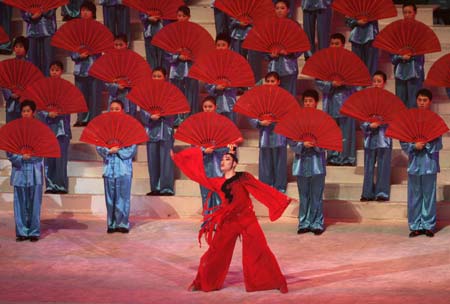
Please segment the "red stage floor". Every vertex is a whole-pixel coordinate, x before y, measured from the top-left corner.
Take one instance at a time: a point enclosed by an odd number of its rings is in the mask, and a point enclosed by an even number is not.
[[[247,293],[244,288],[241,263],[241,243],[237,243],[232,264],[223,289],[214,293],[188,292],[187,288],[195,275],[199,259],[206,246],[198,248],[197,237],[198,219],[156,220],[144,218],[133,218],[133,227],[129,235],[118,234],[106,235],[105,219],[89,215],[74,214],[46,215],[42,218],[43,238],[37,243],[15,243],[14,224],[11,212],[0,212],[0,303],[11,303],[67,302],[74,303],[365,303],[450,303],[450,227],[443,227],[433,239],[422,236],[412,239],[408,238],[408,229],[403,222],[328,223],[328,230],[321,236],[296,234],[296,221],[288,219],[270,224],[266,218],[260,221],[270,244],[288,281],[289,294],[280,294],[277,290]]]

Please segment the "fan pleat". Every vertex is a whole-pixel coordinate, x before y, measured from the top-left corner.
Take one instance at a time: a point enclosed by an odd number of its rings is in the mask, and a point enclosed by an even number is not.
[[[180,125],[175,135],[175,139],[180,140],[193,145],[206,147],[225,147],[229,144],[237,143],[242,141],[242,135],[239,130],[233,122],[225,116],[212,112],[200,112],[189,117]]]
[[[1,44],[5,43],[9,41],[9,37],[7,33],[4,31],[3,27],[0,26],[0,44]]]
[[[373,21],[386,18],[397,17],[397,10],[392,0],[350,0],[352,1],[344,0],[335,0],[332,4],[332,8],[346,16],[356,19],[364,19],[368,21]]]
[[[8,59],[0,62],[0,87],[7,88],[15,92],[20,94],[26,87],[36,81],[44,78],[44,76],[40,70],[36,66],[31,63],[24,60],[14,59]]]
[[[425,83],[431,86],[446,87],[450,87],[450,53],[445,55],[440,58],[435,62],[434,62],[429,71]]]
[[[268,0],[216,0],[214,4],[215,7],[233,18],[243,22],[254,23],[264,19],[270,17],[274,16],[274,9],[272,1]]]
[[[61,6],[68,4],[70,0],[3,0],[3,3],[17,8],[33,14],[40,12],[46,12],[50,10],[55,9]]]
[[[183,0],[169,0],[171,1],[165,0],[123,0],[121,4],[128,6],[148,15],[152,16],[156,16],[155,12],[157,11],[159,12],[158,16],[162,19],[173,20],[177,20],[177,12],[179,7],[185,4]]]

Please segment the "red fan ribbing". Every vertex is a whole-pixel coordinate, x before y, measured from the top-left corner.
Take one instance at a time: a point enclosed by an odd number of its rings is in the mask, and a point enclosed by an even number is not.
[[[171,53],[184,55],[190,60],[194,61],[211,51],[215,49],[214,41],[208,31],[201,26],[195,23],[187,21],[179,21],[170,24],[164,27],[153,37],[152,41],[153,45],[157,46]]]
[[[1,44],[5,43],[9,41],[9,37],[8,35],[0,25],[0,44]]]
[[[87,112],[88,110],[85,99],[81,91],[69,81],[58,78],[44,78],[35,82],[26,88],[21,97],[22,100],[27,99],[33,100],[36,104],[38,110],[43,110],[49,112],[55,111],[59,114],[69,114],[74,113]]]
[[[426,84],[431,86],[450,87],[450,53],[443,56],[433,63],[427,75],[425,82]]]
[[[260,21],[268,17],[271,17],[275,15],[274,8],[273,4],[271,0],[215,0],[214,6],[228,15],[241,22],[247,24],[252,24],[256,22]]]
[[[275,17],[273,18],[269,18],[256,24],[249,32],[241,47],[248,49],[269,53],[273,53],[278,54],[283,51],[287,53],[303,52],[311,49],[309,40],[305,33],[299,24],[287,18],[279,18]]]
[[[429,110],[419,109],[409,109],[399,113],[396,118],[389,125],[385,135],[405,142],[429,142],[435,139],[449,131],[449,129],[443,119],[437,114]]]
[[[106,26],[95,20],[91,19],[74,19],[62,25],[56,32],[52,38],[51,45],[57,47],[70,51],[80,53],[86,52],[90,55],[97,54],[110,50],[114,48],[113,41],[113,35]]]
[[[242,96],[238,100],[234,107],[233,111],[260,120],[270,120],[276,122],[282,120],[284,116],[294,109],[299,106],[296,99],[287,91],[277,86],[267,85],[261,85],[263,86],[258,86],[248,91]]]
[[[44,76],[40,70],[36,66],[31,63],[24,60],[14,59],[8,59],[0,62],[0,87],[10,89],[14,93],[20,95],[23,90],[29,85],[36,81],[44,78]]]
[[[95,145],[109,148],[116,147],[122,148],[148,141],[148,137],[142,124],[137,120],[128,114],[121,112],[108,112],[95,117],[87,126],[83,131],[80,137],[80,141]]]
[[[183,0],[169,0],[171,1],[165,0],[123,0],[121,4],[128,6],[137,10],[150,16],[156,16],[160,18],[160,19],[175,20],[177,19],[177,12],[179,7],[185,4]]]
[[[367,68],[360,58],[352,52],[340,47],[330,47],[316,52],[312,57],[307,60],[303,68],[302,74],[326,81],[341,81],[344,85],[361,86],[367,86],[371,85],[371,77]]]
[[[391,53],[401,55],[413,55],[411,56],[420,55],[441,51],[440,43],[438,38],[431,28],[421,22],[411,19],[403,19],[391,23],[387,26],[378,34],[373,43],[373,46]]]
[[[186,113],[190,113],[190,107],[184,94],[174,85],[168,82],[160,80],[151,80],[133,88],[127,96],[127,98],[142,108],[149,113],[164,116]]]
[[[50,128],[43,123],[36,119],[30,118],[20,118],[12,121],[0,128],[0,149],[15,154],[28,154],[32,156],[39,157],[60,158],[60,148],[57,140]]]
[[[225,116],[212,112],[200,112],[189,117],[180,125],[174,137],[179,140],[198,146],[202,146],[206,148],[211,147],[225,147],[229,144],[234,144],[242,141],[242,135],[239,130],[233,122]]]
[[[230,50],[214,50],[201,58],[189,69],[189,77],[203,81],[209,84],[222,85],[225,87],[249,87],[253,86],[255,82],[253,72],[247,60],[239,54]]]
[[[402,101],[395,95],[386,90],[379,88],[368,88],[351,95],[345,102],[340,111],[343,114],[362,121],[369,122],[375,122],[388,123],[394,119],[399,112],[407,109]]]
[[[17,8],[23,10],[32,14],[37,13],[43,13],[67,4],[69,3],[69,0],[3,0],[3,3]]]
[[[352,1],[344,0],[334,0],[332,4],[332,8],[346,16],[359,20],[373,21],[381,19],[394,17],[397,16],[397,10],[392,0],[350,0]]]
[[[122,50],[115,50],[107,53],[94,62],[89,71],[89,75],[109,83],[117,83],[127,87],[133,87],[140,83],[151,79],[151,70],[146,60],[142,56],[131,50],[126,49]]]
[[[298,107],[294,109],[279,122],[276,124],[274,131],[296,141],[305,142],[312,142],[315,146],[336,151],[342,151],[342,132],[332,117],[323,111],[312,108],[302,108]]]

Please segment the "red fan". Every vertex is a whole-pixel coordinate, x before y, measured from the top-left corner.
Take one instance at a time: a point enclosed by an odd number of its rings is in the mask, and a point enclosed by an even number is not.
[[[89,75],[109,83],[116,83],[126,87],[132,87],[141,82],[151,79],[151,70],[146,60],[142,56],[131,50],[126,49],[122,50],[117,50],[107,53],[94,62],[89,71]]]
[[[401,99],[400,99],[395,95],[386,90],[378,88],[368,88],[351,95],[345,102],[340,111],[344,115],[363,121],[389,123],[394,119],[399,112],[407,109]]]
[[[265,18],[274,16],[274,7],[272,1],[268,0],[215,0],[214,6],[228,15],[241,22],[245,24],[252,24],[257,21],[265,19]]]
[[[9,41],[9,37],[8,35],[0,25],[0,44],[1,44],[5,43]]]
[[[301,73],[325,81],[338,81],[345,85],[362,86],[367,86],[371,85],[371,77],[367,68],[360,58],[352,52],[340,47],[332,47],[323,49],[315,53],[305,64]]]
[[[311,49],[308,37],[299,24],[287,18],[279,18],[275,17],[273,18],[269,18],[256,24],[249,32],[243,44],[243,48],[269,53],[279,54],[281,52],[285,52],[286,54],[306,51]]]
[[[15,154],[28,154],[37,157],[60,158],[60,147],[56,138],[50,128],[43,123],[36,119],[30,118],[20,118],[12,121],[0,128],[0,149]]]
[[[25,88],[29,85],[36,81],[44,78],[44,76],[40,70],[36,66],[29,62],[23,60],[15,59],[8,59],[0,62],[0,87],[10,89],[14,93],[20,95]]]
[[[398,114],[395,120],[392,121],[387,128],[386,135],[387,136],[406,142],[429,142],[435,139],[449,131],[449,129],[442,118],[437,114],[429,110],[417,109],[408,109]]]
[[[92,19],[74,19],[63,24],[57,31],[52,38],[51,45],[57,47],[70,51],[80,53],[86,52],[90,55],[97,54],[107,51],[114,48],[113,41],[113,35],[106,26]]]
[[[274,131],[296,141],[305,142],[311,142],[315,144],[315,146],[335,151],[342,151],[342,132],[332,117],[323,111],[312,108],[302,108],[298,107],[294,109],[279,122],[276,124]]]
[[[87,112],[88,110],[85,99],[81,91],[69,81],[58,78],[44,78],[39,80],[28,86],[21,96],[21,100],[28,99],[35,101],[38,109],[50,112],[53,111],[59,114],[69,114],[74,113]]]
[[[222,115],[212,112],[200,112],[189,117],[180,125],[174,137],[179,140],[198,146],[202,146],[206,148],[211,147],[225,147],[229,144],[233,144],[241,142],[243,140],[242,135],[234,123],[229,119]]]
[[[392,0],[379,0],[375,1],[371,0],[354,0],[350,1],[346,0],[335,0],[332,4],[332,8],[346,16],[359,20],[373,21],[386,18],[397,17],[397,10]]]
[[[87,126],[83,131],[80,137],[80,141],[108,148],[117,147],[117,146],[121,148],[149,141],[148,137],[144,128],[140,122],[131,116],[122,112],[108,112],[95,117]]]
[[[168,82],[160,80],[151,80],[143,84],[141,84],[133,88],[127,96],[127,98],[151,114],[156,114],[164,116],[186,113],[190,113],[190,107],[184,94],[174,85]]]
[[[377,36],[374,41],[373,46],[384,50],[393,54],[406,55],[413,55],[411,56],[419,55],[441,51],[440,43],[438,38],[431,28],[421,22],[411,19],[402,19],[391,23],[384,28]]]
[[[68,4],[70,0],[3,0],[3,3],[17,8],[23,10],[32,14],[46,12],[50,10],[55,9],[61,6]]]
[[[179,7],[185,5],[184,0],[172,0],[168,1],[166,0],[123,0],[121,4],[128,6],[146,14],[152,16],[159,17],[160,19],[177,20],[177,12]]]
[[[157,46],[171,53],[178,54],[186,56],[190,60],[195,60],[201,56],[215,49],[214,41],[208,31],[201,26],[195,23],[186,21],[172,23],[164,27],[156,34],[152,40],[153,45]]]
[[[287,91],[277,86],[267,85],[261,85],[263,86],[258,86],[248,91],[242,96],[238,100],[234,107],[233,111],[254,118],[261,120],[269,120],[275,122],[281,121],[285,115],[286,115],[294,109],[299,106],[296,99]]]
[[[255,82],[253,72],[247,60],[237,53],[230,50],[214,50],[196,62],[189,70],[189,77],[197,79],[209,84],[221,85],[225,87],[249,87],[253,86]]]
[[[450,87],[450,53],[439,58],[436,62],[434,62],[429,71],[425,83],[431,86]]]

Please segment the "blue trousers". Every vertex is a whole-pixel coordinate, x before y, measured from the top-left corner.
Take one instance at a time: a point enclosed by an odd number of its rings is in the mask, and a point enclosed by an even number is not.
[[[395,77],[395,92],[398,97],[402,100],[407,108],[417,108],[416,98],[416,94],[418,90],[422,88],[423,83],[423,79],[419,78],[415,78],[407,80],[401,80]]]
[[[63,191],[68,191],[68,185],[69,187],[67,171],[68,157],[68,153],[70,142],[70,138],[67,136],[58,136],[57,139],[60,147],[61,153],[61,158],[45,158],[44,161],[45,170],[46,190]]]
[[[331,26],[332,11],[330,6],[328,9],[310,11],[308,10],[303,10],[303,26],[311,45],[311,51],[313,54],[316,50],[315,42],[316,22],[317,24],[318,50],[329,47],[330,28]]]
[[[107,28],[115,35],[122,34],[126,34],[129,42],[131,42],[130,21],[130,11],[128,7],[123,5],[113,6],[109,6],[103,5],[103,13],[104,23]]]
[[[34,185],[36,186],[22,187],[14,186],[14,213],[16,228],[16,236],[40,236],[40,215],[42,200],[42,185]]]
[[[297,74],[293,75],[280,76],[280,86],[285,89],[289,92],[295,97],[297,96]]]
[[[86,123],[88,122],[100,114],[102,110],[102,94],[103,83],[99,80],[90,76],[86,77],[75,76],[75,85],[83,94],[87,103],[88,108],[88,112],[82,113],[78,113],[77,118],[77,122],[81,122]]]
[[[216,35],[220,33],[228,33],[229,31],[229,18],[225,13],[220,10],[216,8],[213,8],[214,12],[214,16],[215,24]]]
[[[29,44],[29,48],[27,53],[28,59],[34,64],[43,72],[45,76],[49,77],[49,67],[50,63],[54,60],[54,52],[53,48],[50,44],[52,37],[37,37],[39,38],[28,37]]]
[[[5,100],[6,106],[6,121],[7,123],[11,121],[16,119],[21,118],[20,104],[19,100],[13,99],[8,99],[10,100]]]
[[[219,114],[224,116],[230,119],[231,120],[237,125],[237,117],[236,112],[232,111],[234,112],[225,112],[219,113]]]
[[[107,212],[107,226],[112,229],[119,228],[125,228],[129,229],[129,215],[130,211],[131,189],[131,184],[132,176],[124,176],[119,178],[104,178],[104,182],[105,196]]]
[[[9,36],[11,35],[11,25],[12,11],[12,7],[1,2],[0,3],[0,25]],[[12,46],[12,42],[10,41],[0,45],[0,50],[11,51]],[[10,39],[11,41],[11,36]]]
[[[343,148],[342,152],[334,151],[329,150],[327,154],[327,160],[330,164],[339,165],[349,165],[354,166],[356,163],[356,143],[355,120],[348,117],[340,117],[335,119],[342,132],[343,138]]]
[[[164,50],[152,44],[152,38],[150,37],[144,39],[145,45],[146,59],[152,69],[154,69],[157,67],[164,67],[168,72],[168,64],[164,59]]]
[[[151,191],[158,191],[161,193],[174,193],[174,164],[172,159],[170,156],[170,152],[173,147],[173,140],[168,141],[147,142],[147,154],[148,170],[150,178],[150,183]]]
[[[408,222],[410,230],[434,230],[436,225],[436,188],[437,174],[419,175],[414,175],[408,174]]]
[[[272,148],[262,147],[259,150],[259,180],[271,186],[284,193],[286,191],[287,181],[287,147],[285,146]]]
[[[314,175],[309,177],[297,176],[297,184],[300,198],[299,219],[299,224],[297,228],[324,229],[323,204],[323,194],[325,183],[325,177],[324,173],[319,175]]]
[[[371,200],[379,197],[389,199],[390,195],[390,184],[391,162],[391,157],[392,149],[388,148],[378,148],[376,149],[365,149],[364,158],[364,178],[362,194],[361,196]],[[377,177],[376,182],[374,182],[375,168],[375,164],[377,164]]]
[[[190,114],[178,114],[174,125],[178,125],[188,117],[189,115],[194,114],[200,111],[199,99],[200,99],[199,87],[199,83],[197,79],[189,78],[190,77],[185,77],[181,79],[176,78],[170,79],[171,83],[178,87],[183,93],[186,97],[189,103],[191,110]]]
[[[216,192],[213,192],[204,187],[200,185],[200,189],[202,200],[202,207],[203,207],[209,193],[211,192],[211,193],[207,206],[207,208],[212,208],[220,205],[221,204],[221,200],[219,196]]]
[[[255,79],[257,80],[261,79],[265,76],[263,66],[264,57],[264,53],[257,51],[252,50],[248,50],[248,54],[247,59],[251,67],[254,74]]]
[[[352,43],[352,50],[364,63],[367,67],[370,73],[370,75],[373,75],[378,69],[378,61],[379,53],[378,49],[372,46],[373,41],[366,42],[368,43],[362,44]]]

